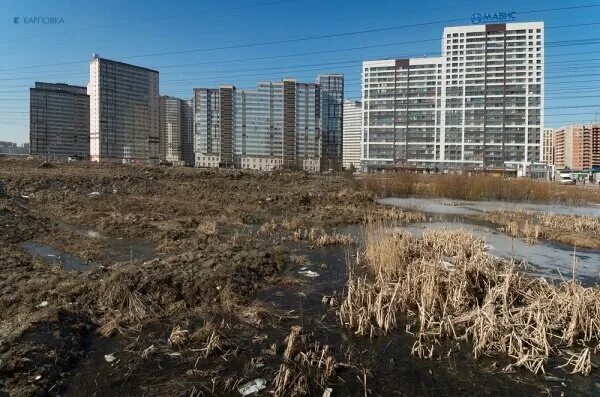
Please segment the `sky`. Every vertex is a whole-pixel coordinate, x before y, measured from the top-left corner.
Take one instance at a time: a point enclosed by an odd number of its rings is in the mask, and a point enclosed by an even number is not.
[[[469,25],[472,13],[516,12],[516,22],[545,21],[546,103],[545,126],[554,127],[570,123],[600,121],[600,0],[514,1],[474,0],[440,2],[431,0],[412,1],[304,0],[199,1],[195,0],[169,1],[148,0],[142,1],[2,0],[0,11],[0,141],[29,142],[29,89],[35,81],[56,82],[85,86],[89,79],[89,61],[94,53],[104,57],[155,69],[160,72],[160,93],[187,99],[192,97],[194,87],[216,87],[220,84],[233,84],[239,88],[252,88],[260,81],[291,77],[303,82],[313,82],[319,73],[343,73],[345,77],[345,97],[360,100],[361,60],[441,55],[441,37],[444,26]],[[52,17],[61,23],[25,23],[25,18]]]

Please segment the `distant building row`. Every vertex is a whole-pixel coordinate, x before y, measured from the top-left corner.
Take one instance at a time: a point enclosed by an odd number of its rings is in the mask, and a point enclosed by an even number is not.
[[[554,129],[548,128],[544,129],[543,148],[543,159],[546,164],[553,165],[558,169],[567,169],[579,171],[586,171],[600,168],[600,124],[575,124]]]
[[[222,85],[218,89],[200,88],[194,90],[196,153],[196,165],[203,167],[229,167],[265,170],[292,168],[314,171],[330,169],[341,169],[342,149],[343,75],[323,75],[318,77],[316,83],[299,83],[292,79],[285,79],[280,82],[260,82],[255,90],[237,90],[234,86]]]
[[[37,83],[30,90],[30,132],[31,154],[45,159],[89,159],[100,162],[155,163],[165,161],[180,165],[195,165],[203,167],[229,167],[259,169],[295,168],[313,171],[325,169],[342,169],[342,127],[344,80],[342,75],[336,74],[318,76],[316,83],[301,83],[288,79],[278,82],[260,82],[255,90],[238,90],[232,86],[224,85],[216,89],[194,89],[194,99],[188,100],[159,95],[159,71],[95,57],[90,64],[90,81],[87,88],[63,84]]]

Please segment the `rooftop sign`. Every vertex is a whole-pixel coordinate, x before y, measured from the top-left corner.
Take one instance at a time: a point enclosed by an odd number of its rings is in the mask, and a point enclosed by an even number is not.
[[[487,13],[475,13],[471,15],[470,19],[472,24],[479,24],[498,23],[516,21],[516,11],[511,11],[509,12]]]

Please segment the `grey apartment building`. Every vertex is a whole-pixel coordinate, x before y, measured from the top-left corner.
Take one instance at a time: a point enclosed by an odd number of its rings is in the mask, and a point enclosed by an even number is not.
[[[194,165],[193,112],[192,101],[169,96],[160,96],[160,111],[159,154],[160,160],[170,162],[176,165]]]
[[[94,56],[90,64],[90,81],[88,85],[88,93],[90,97],[90,156],[92,161],[103,162],[146,163],[158,164],[159,160],[159,77],[158,71]]]
[[[362,164],[368,167],[387,165],[430,168],[516,169],[523,165],[541,162],[541,129],[543,125],[544,91],[544,24],[539,22],[449,27],[444,29],[442,41],[442,56],[438,58],[421,58],[369,61],[363,63],[362,89],[363,97],[363,129]]]
[[[338,171],[342,169],[343,121],[344,79],[342,74],[330,74],[328,75],[319,75],[316,80],[321,89],[321,116],[323,121],[322,125],[321,154],[321,170],[326,170],[330,169]]]
[[[73,85],[36,82],[34,87],[30,89],[30,154],[36,157],[49,160],[88,159],[90,154],[90,101],[85,87],[71,86]]]
[[[322,98],[326,94],[319,83],[300,83],[292,79],[285,79],[280,82],[260,82],[254,90],[237,90],[233,85],[222,85],[218,89],[198,88],[194,90],[196,153],[196,167],[231,167],[248,169],[267,170],[286,168],[302,169],[308,171],[321,171],[323,154],[322,139],[323,125],[331,125],[331,134],[338,134],[341,139],[341,111],[328,113],[324,118],[322,114]],[[333,122],[329,122],[328,117],[339,117],[339,127]],[[331,161],[327,161],[327,167],[339,161],[332,157]],[[333,75],[338,80],[341,75]],[[335,89],[339,89],[340,85],[334,85]],[[318,78],[326,79],[324,75]],[[343,91],[343,76],[341,86]],[[336,142],[332,137],[332,144]]]

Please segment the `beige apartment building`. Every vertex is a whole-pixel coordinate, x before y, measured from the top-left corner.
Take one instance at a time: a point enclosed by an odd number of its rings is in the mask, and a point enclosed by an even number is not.
[[[554,136],[555,128],[544,128],[542,134],[542,162],[547,165],[554,165]]]
[[[595,166],[600,166],[600,124],[575,124],[562,127],[556,129],[554,135],[554,163],[557,169],[588,170]]]

